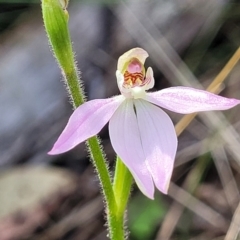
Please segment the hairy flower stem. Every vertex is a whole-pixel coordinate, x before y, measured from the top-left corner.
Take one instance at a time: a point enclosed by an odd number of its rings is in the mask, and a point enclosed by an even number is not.
[[[128,169],[119,157],[117,157],[117,161],[116,166],[114,180],[113,188],[117,205],[117,221],[119,221],[119,228],[122,228],[123,234],[124,232],[124,216],[126,207],[129,197],[131,189],[132,181],[132,176]],[[123,238],[118,238],[121,239]]]
[[[62,6],[60,0],[42,0],[42,7],[43,19],[47,34],[53,53],[56,58],[65,80],[70,97],[74,108],[76,108],[84,102],[85,98],[83,89],[74,58],[74,55],[71,42],[70,35],[68,28],[68,12]],[[105,159],[105,155],[102,150],[100,143],[97,137],[92,137],[86,142],[95,168],[99,177],[103,193],[106,203],[106,209],[110,238],[113,240],[123,240],[120,236],[124,236],[122,225],[117,215],[117,207],[113,190],[110,175],[108,169],[108,165]]]

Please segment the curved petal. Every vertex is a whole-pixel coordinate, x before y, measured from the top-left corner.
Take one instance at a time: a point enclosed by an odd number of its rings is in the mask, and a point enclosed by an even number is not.
[[[126,99],[116,111],[110,120],[109,125],[109,132],[112,145],[115,151],[127,167],[128,167],[141,191],[149,198],[153,199],[154,191],[154,187],[151,175],[145,163],[145,159],[142,147],[136,116],[134,111],[132,99]]]
[[[172,87],[168,88],[155,92],[151,93],[147,93],[146,100],[161,107],[165,108],[174,112],[185,114],[196,112],[204,111],[217,110],[226,110],[231,108],[239,104],[240,100],[229,98],[222,97],[206,91],[187,87]]]
[[[146,80],[145,80],[147,83],[145,89],[146,90],[150,89],[154,87],[155,82],[153,74],[153,71],[151,67],[150,66],[147,70],[146,75]]]
[[[151,173],[154,182],[157,188],[162,192],[166,194],[167,193],[173,169],[175,156],[177,149],[177,138],[173,123],[167,114],[161,109],[149,103],[144,100],[136,100],[134,101],[136,108],[137,118],[139,126],[142,143],[144,152],[146,157],[146,161],[148,168]]]
[[[141,48],[133,48],[125,53],[119,57],[117,66],[117,70],[121,71],[122,73],[125,66],[132,58],[136,58],[143,64],[144,64],[147,57],[149,56],[147,52]]]
[[[111,98],[107,99],[98,99],[87,102],[80,106],[74,111],[69,120],[65,128],[54,145],[52,149],[48,154],[57,154],[65,152],[73,148],[80,143],[93,136],[97,134],[109,120],[112,116],[121,103],[123,102],[124,98],[121,96]]]
[[[130,89],[123,87],[124,79],[124,77],[122,73],[118,70],[116,72],[117,84],[120,91],[122,95],[126,97],[126,98],[130,98],[131,96],[131,89]]]

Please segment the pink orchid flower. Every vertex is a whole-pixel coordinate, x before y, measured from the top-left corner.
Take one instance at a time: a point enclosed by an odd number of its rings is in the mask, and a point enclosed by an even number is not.
[[[99,99],[88,101],[76,109],[71,116],[67,125],[53,147],[49,154],[57,154],[65,152],[73,148],[80,143],[97,134],[109,120],[109,129],[110,139],[114,150],[131,172],[140,190],[149,198],[153,199],[154,195],[154,184],[162,192],[166,194],[168,190],[169,184],[173,169],[175,156],[177,149],[177,138],[173,123],[169,117],[161,108],[165,108],[174,112],[183,114],[187,114],[195,112],[215,110],[225,110],[233,107],[240,103],[240,100],[222,97],[208,92],[187,87],[172,87],[155,92],[145,92],[154,86],[154,80],[152,68],[148,68],[145,74],[144,63],[149,54],[141,48],[134,48],[125,53],[119,58],[116,72],[117,82],[121,95],[106,99]]]

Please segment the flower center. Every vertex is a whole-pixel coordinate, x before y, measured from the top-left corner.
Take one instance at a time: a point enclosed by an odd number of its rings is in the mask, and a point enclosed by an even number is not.
[[[130,73],[127,71],[125,71],[124,76],[124,81],[123,86],[126,88],[132,88],[138,86],[140,86],[144,84],[144,76],[142,72]]]
[[[145,84],[145,72],[144,68],[137,58],[133,58],[128,64],[127,68],[123,75],[124,77],[123,87],[128,88],[132,88],[137,86],[141,86]]]

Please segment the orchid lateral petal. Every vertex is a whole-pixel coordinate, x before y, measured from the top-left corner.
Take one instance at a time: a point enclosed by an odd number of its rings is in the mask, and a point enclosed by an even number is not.
[[[123,85],[124,81],[124,77],[122,73],[118,70],[116,71],[116,75],[118,87],[122,95],[125,95],[123,96],[130,98],[131,96],[131,92],[130,94],[129,89],[124,88]]]
[[[109,132],[111,141],[113,148],[117,154],[128,168],[132,174],[138,186],[143,193],[149,198],[153,199],[154,187],[151,175],[146,165],[144,153],[142,147],[138,126],[135,111],[134,113],[133,103],[132,99],[126,99],[116,111],[110,120],[109,125]]]
[[[136,58],[137,59],[144,65],[146,58],[149,56],[147,52],[141,48],[133,48],[125,53],[119,57],[117,66],[117,70],[118,70],[123,73],[123,70],[125,66],[132,58]]]
[[[145,82],[146,80],[147,84],[145,88],[145,90],[146,90],[150,89],[154,87],[155,82],[153,74],[153,71],[151,67],[150,66],[147,70],[146,75],[145,79],[146,78]]]
[[[163,193],[167,194],[168,189],[173,169],[175,157],[177,149],[177,138],[173,123],[169,117],[164,111],[150,103],[149,103],[144,100],[136,100],[134,101],[136,108],[137,119],[139,126],[141,139],[144,153],[145,153],[146,160],[145,160],[154,182],[157,188]]]
[[[54,145],[52,150],[48,154],[57,154],[65,152],[73,148],[80,143],[93,136],[97,134],[109,120],[124,99],[121,95],[113,98],[106,99],[102,99],[92,100],[87,102],[80,106],[74,111],[69,120],[65,128]]]
[[[205,111],[218,110],[226,110],[231,108],[239,104],[240,104],[240,100],[229,98],[222,97],[206,91],[187,87],[171,87],[155,92],[146,94],[148,95],[144,98],[148,101],[159,106],[178,113],[187,114],[195,112]]]

